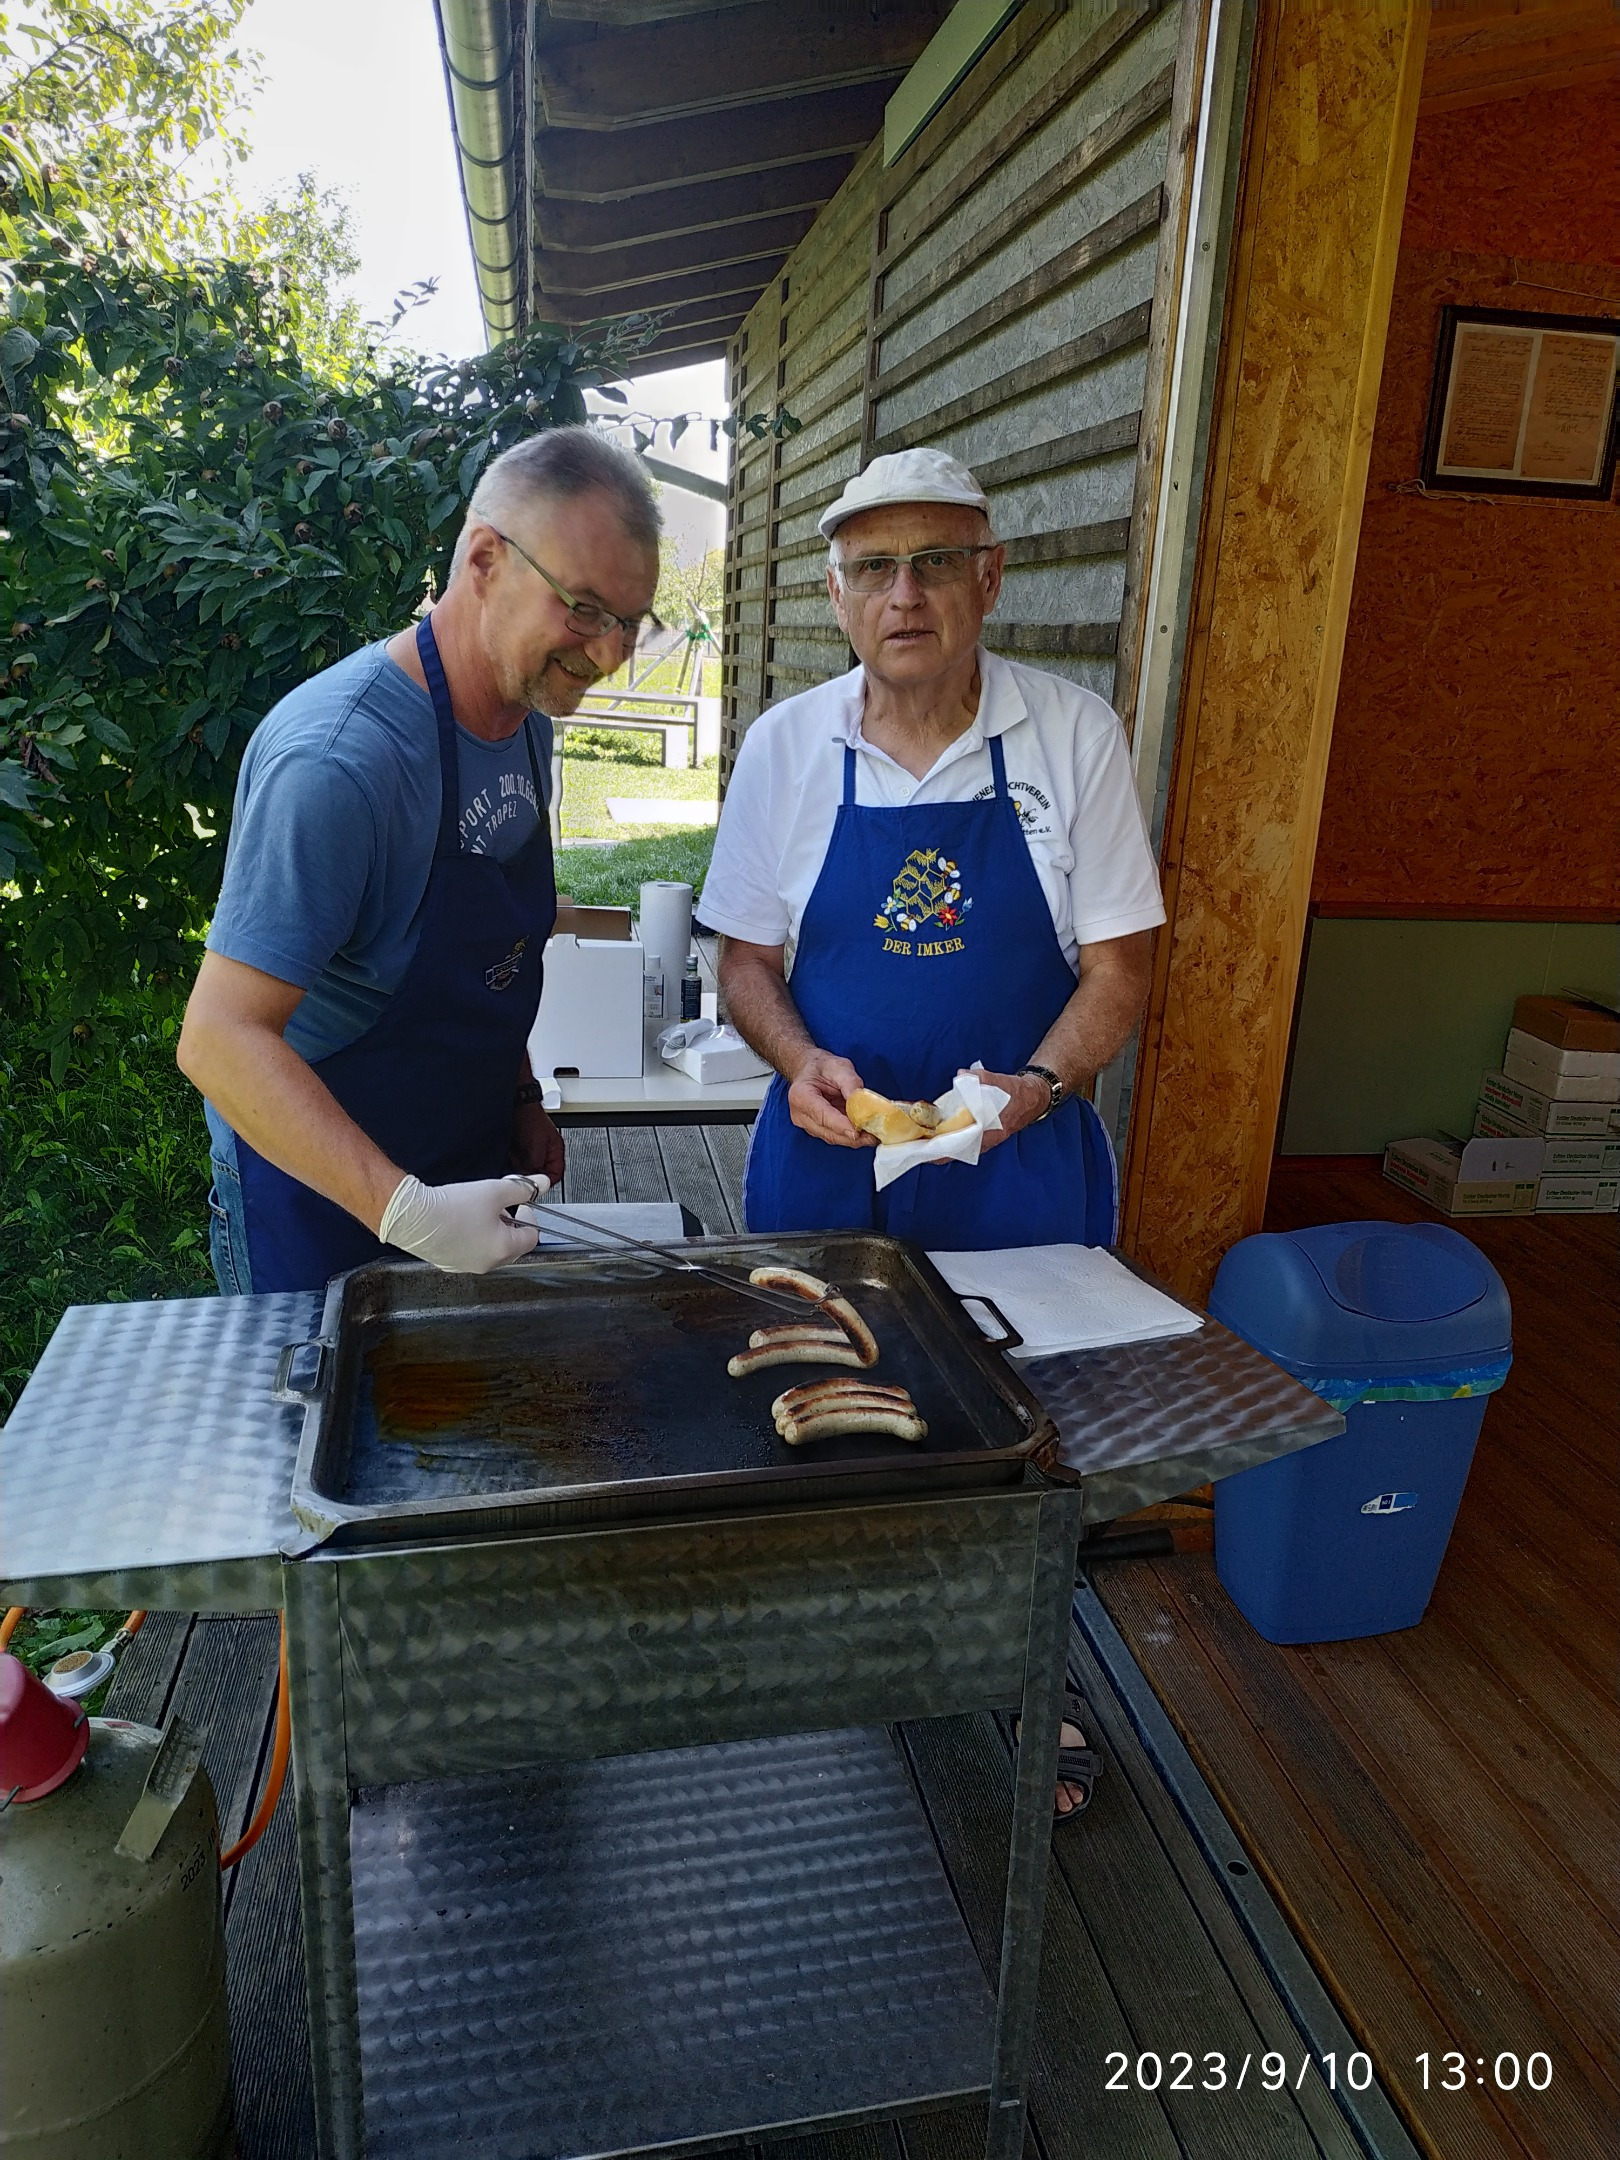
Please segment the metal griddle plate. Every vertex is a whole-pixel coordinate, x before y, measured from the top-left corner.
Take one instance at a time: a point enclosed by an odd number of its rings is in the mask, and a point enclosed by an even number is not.
[[[785,1387],[850,1368],[792,1364],[735,1381],[725,1368],[754,1328],[777,1317],[755,1302],[625,1253],[543,1254],[484,1278],[449,1276],[415,1264],[380,1263],[351,1272],[329,1286],[321,1331],[329,1352],[306,1418],[292,1488],[293,1511],[316,1539],[358,1545],[452,1532],[464,1535],[663,1513],[1013,1482],[1054,1448],[1057,1432],[1042,1408],[985,1340],[922,1251],[894,1239],[854,1233],[688,1241],[691,1257],[741,1271],[772,1260],[803,1268],[842,1287],[863,1314],[881,1346],[872,1378],[908,1388],[930,1430],[921,1446],[873,1435],[788,1447],[776,1435],[769,1405]]]

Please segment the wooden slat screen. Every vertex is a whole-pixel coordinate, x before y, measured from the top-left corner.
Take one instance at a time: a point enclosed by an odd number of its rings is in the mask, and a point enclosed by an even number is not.
[[[1167,200],[1173,202],[1172,110],[1186,101],[1197,42],[1180,6],[1144,0],[1028,0],[932,121],[887,170],[875,143],[756,306],[732,347],[732,402],[757,411],[785,404],[804,426],[786,442],[749,445],[735,461],[728,553],[722,770],[727,772],[747,725],[768,705],[841,671],[850,660],[826,599],[817,512],[872,455],[925,442],[965,458],[990,493],[997,532],[1009,542],[1005,587],[985,643],[1115,697],[1134,647],[1131,594],[1155,487],[1152,350]]]

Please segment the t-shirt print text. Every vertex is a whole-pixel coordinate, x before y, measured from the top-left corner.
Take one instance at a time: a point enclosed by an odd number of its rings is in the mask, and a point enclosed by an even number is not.
[[[519,771],[499,774],[498,793],[485,788],[467,800],[458,822],[463,849],[471,853],[488,853],[495,844],[495,835],[520,817],[527,823],[538,822],[539,807],[532,779]]]
[[[1009,782],[1009,791],[1025,835],[1051,837],[1051,802],[1047,795],[1032,781],[1020,779]],[[979,789],[973,797],[975,801],[990,799],[995,791],[992,782]]]

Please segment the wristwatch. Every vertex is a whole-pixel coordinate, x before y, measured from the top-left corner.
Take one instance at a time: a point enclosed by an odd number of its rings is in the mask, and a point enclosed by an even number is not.
[[[1049,1089],[1049,1103],[1034,1122],[1042,1122],[1051,1116],[1065,1099],[1068,1093],[1067,1085],[1054,1071],[1042,1065],[1031,1063],[1020,1068],[1019,1076],[1032,1076],[1044,1081]]]
[[[544,1104],[544,1089],[541,1082],[532,1078],[519,1084],[515,1091],[514,1101],[517,1106],[537,1105]]]

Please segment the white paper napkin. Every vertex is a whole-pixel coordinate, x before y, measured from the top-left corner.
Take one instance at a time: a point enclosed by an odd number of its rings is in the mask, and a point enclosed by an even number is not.
[[[936,1106],[946,1119],[965,1107],[975,1119],[973,1125],[953,1134],[895,1144],[880,1144],[874,1154],[874,1173],[878,1191],[920,1163],[955,1161],[971,1165],[978,1162],[985,1131],[1000,1130],[1000,1112],[1011,1099],[1007,1092],[989,1084],[972,1070],[958,1073],[956,1087],[936,1100]]]
[[[1070,1244],[970,1252],[937,1252],[929,1255],[949,1285],[964,1299],[989,1297],[1024,1339],[1024,1347],[1008,1354],[1025,1358],[1192,1333],[1203,1327],[1203,1318],[1141,1279],[1106,1250]]]

